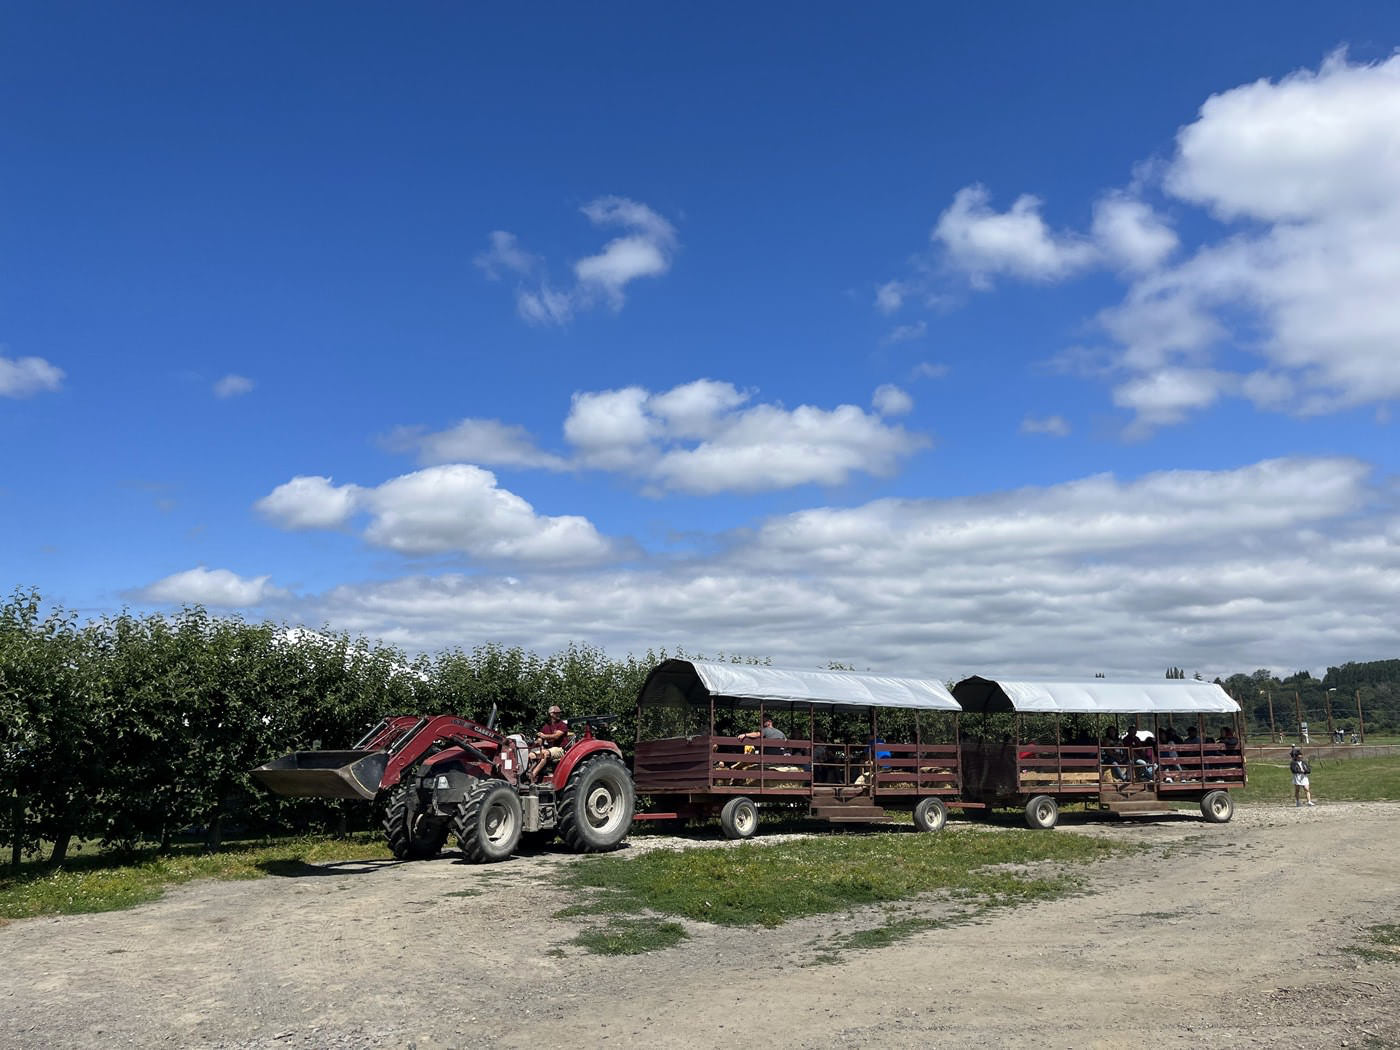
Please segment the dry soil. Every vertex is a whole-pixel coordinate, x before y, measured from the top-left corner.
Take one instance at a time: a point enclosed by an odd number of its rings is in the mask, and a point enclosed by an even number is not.
[[[1363,961],[1348,952],[1373,924],[1400,924],[1400,804],[1322,804],[1317,808],[1241,807],[1228,825],[1208,825],[1189,815],[1130,823],[1064,822],[1053,834],[1115,835],[1159,847],[1088,868],[1091,892],[921,933],[887,948],[844,952],[834,964],[815,961],[835,932],[880,926],[888,914],[881,909],[791,923],[774,930],[688,925],[690,939],[673,948],[636,957],[600,957],[567,943],[587,919],[551,919],[569,901],[554,884],[554,871],[578,858],[548,852],[487,867],[466,867],[453,853],[431,862],[329,864],[299,875],[244,882],[200,882],[174,889],[159,901],[125,912],[21,921],[0,929],[0,1047],[217,1047],[229,1050],[388,1047],[745,1046],[761,1048],[875,1046],[1054,1048],[1058,1047],[1400,1047],[1400,962]],[[696,839],[637,837],[633,850],[683,847]],[[898,916],[937,912],[936,902],[897,908]],[[979,834],[978,827],[953,821],[944,834]]]

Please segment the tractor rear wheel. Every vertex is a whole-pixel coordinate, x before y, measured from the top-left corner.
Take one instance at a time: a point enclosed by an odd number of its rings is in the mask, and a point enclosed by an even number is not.
[[[449,830],[447,821],[419,812],[416,787],[408,782],[402,782],[391,791],[385,803],[383,826],[387,843],[394,857],[399,860],[421,860],[437,856],[445,844]]]
[[[470,863],[494,862],[506,859],[514,853],[519,843],[523,826],[522,806],[515,789],[505,782],[498,780],[481,780],[471,785],[458,808],[454,823],[454,829],[464,857]]]
[[[571,774],[558,802],[558,833],[574,852],[600,852],[616,849],[630,830],[635,804],[635,792],[631,776],[618,756],[604,750],[585,759]]]

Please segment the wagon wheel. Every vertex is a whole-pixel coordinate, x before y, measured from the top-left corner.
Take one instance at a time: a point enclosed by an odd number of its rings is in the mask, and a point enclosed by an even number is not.
[[[464,858],[471,863],[493,862],[508,858],[515,850],[520,840],[523,824],[522,806],[515,789],[500,780],[482,780],[471,785],[459,807],[453,824]]]
[[[572,772],[559,800],[558,809],[558,833],[574,852],[601,852],[617,848],[630,830],[635,804],[635,794],[631,776],[617,755],[605,750],[587,758]]]
[[[1200,807],[1205,821],[1213,823],[1226,823],[1232,818],[1234,810],[1234,803],[1228,792],[1220,790],[1214,790],[1207,793],[1201,800]]]
[[[936,832],[943,828],[947,820],[947,807],[939,798],[929,797],[919,801],[913,812],[913,822],[916,829],[926,832]]]
[[[395,787],[387,797],[382,824],[388,846],[397,860],[416,860],[432,858],[440,853],[448,835],[448,822],[419,812],[417,806],[417,793],[413,784],[405,781]]]
[[[759,821],[757,808],[754,802],[748,798],[740,796],[727,801],[721,810],[719,817],[721,828],[726,838],[733,839],[749,839],[756,833]]]
[[[1048,830],[1056,825],[1058,818],[1058,805],[1051,796],[1040,795],[1032,798],[1027,804],[1025,810],[1027,824],[1034,829]]]

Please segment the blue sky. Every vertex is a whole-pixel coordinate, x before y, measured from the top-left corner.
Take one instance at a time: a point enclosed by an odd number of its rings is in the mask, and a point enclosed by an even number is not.
[[[443,5],[70,5],[9,4],[0,35],[0,448],[0,570],[85,615],[201,602],[220,612],[361,632],[417,650],[500,641],[550,651],[572,638],[620,652],[658,646],[925,673],[1295,669],[1400,652],[1393,610],[1400,583],[1394,408],[1400,388],[1400,12],[1375,4],[1237,4],[1222,10],[1141,5],[886,6],[869,12],[825,5],[547,7],[528,14]]]

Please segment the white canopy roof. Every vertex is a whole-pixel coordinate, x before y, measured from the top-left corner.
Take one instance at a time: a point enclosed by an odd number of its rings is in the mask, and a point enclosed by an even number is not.
[[[1204,681],[1163,680],[1140,682],[1097,680],[1083,682],[994,680],[972,677],[956,684],[952,693],[966,711],[1016,711],[1026,713],[1094,713],[1117,714],[1158,713],[1236,713],[1241,707],[1218,685]]]
[[[844,671],[798,670],[705,661],[669,660],[654,668],[642,689],[641,703],[650,704],[684,701],[694,704],[710,695],[736,700],[743,706],[755,707],[759,704],[811,703],[841,708],[893,707],[911,709],[956,711],[960,708],[947,688],[938,680],[906,678]]]

